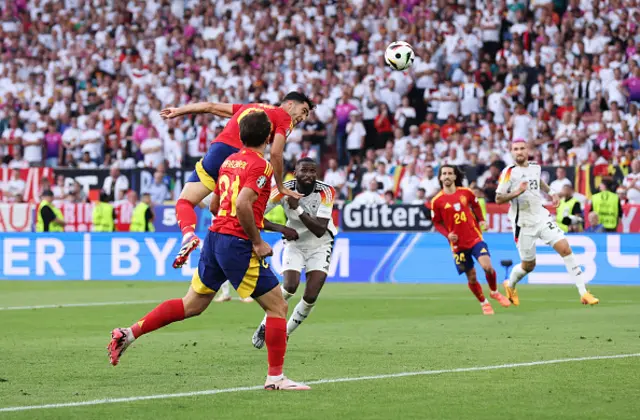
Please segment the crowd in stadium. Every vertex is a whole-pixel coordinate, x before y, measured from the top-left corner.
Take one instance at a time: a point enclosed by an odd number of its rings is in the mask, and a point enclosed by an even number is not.
[[[608,162],[630,168],[618,192],[629,202],[640,203],[640,9],[636,0],[516,0],[488,1],[410,0],[369,2],[317,0],[260,2],[233,0],[210,2],[187,0],[63,0],[8,0],[0,3],[0,153],[2,165],[14,169],[42,166],[72,168],[161,168],[192,168],[226,122],[205,114],[163,121],[158,113],[165,107],[203,101],[237,103],[260,102],[277,103],[288,91],[305,91],[317,105],[314,113],[290,133],[285,154],[289,169],[301,157],[314,157],[324,166],[324,180],[340,190],[342,198],[351,198],[363,191],[362,202],[423,202],[438,192],[437,169],[443,163],[476,166],[479,189],[494,189],[500,169],[511,163],[510,140],[527,138],[531,158],[543,164],[565,166]],[[393,71],[383,63],[385,46],[398,38],[408,42],[415,48],[416,62],[408,72]]]

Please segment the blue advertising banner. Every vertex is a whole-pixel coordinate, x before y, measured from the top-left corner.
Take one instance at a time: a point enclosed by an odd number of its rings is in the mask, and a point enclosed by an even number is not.
[[[0,280],[122,280],[187,281],[191,278],[199,256],[199,251],[194,252],[190,262],[178,271],[170,266],[180,245],[179,235],[168,233],[141,234],[67,233],[42,235],[29,233],[10,233],[1,236]],[[466,278],[457,275],[447,242],[441,235],[430,233],[358,233],[341,233],[336,238],[329,276],[329,281],[350,282],[436,283],[463,283]],[[640,285],[640,234],[604,235],[572,235],[568,237],[578,261],[584,269],[585,280],[594,284],[611,284]],[[529,283],[540,284],[571,283],[562,260],[549,246],[538,244],[537,268],[527,279]],[[492,258],[500,277],[504,275],[499,266],[501,260],[510,259],[516,264],[520,259],[510,234],[486,234],[485,239],[489,246]],[[270,265],[278,274],[282,266],[283,244],[278,234],[263,234],[274,250]]]

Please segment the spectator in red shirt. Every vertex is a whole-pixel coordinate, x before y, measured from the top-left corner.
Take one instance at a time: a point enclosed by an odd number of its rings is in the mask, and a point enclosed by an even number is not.
[[[434,114],[430,113],[429,112],[426,116],[426,121],[419,126],[419,129],[420,133],[424,135],[425,131],[429,137],[434,131],[438,131],[440,130],[440,126],[434,122]]]
[[[441,138],[446,140],[452,134],[457,132],[458,130],[458,125],[455,119],[455,116],[451,115],[450,115],[447,120],[445,124],[441,127],[440,132]]]
[[[383,149],[385,146],[388,140],[392,139],[393,135],[393,130],[392,125],[391,118],[387,104],[383,102],[380,105],[380,113],[375,117],[374,121],[374,125],[377,132],[377,136],[376,141],[374,145],[375,149]]]
[[[564,113],[568,112],[570,113],[574,111],[575,107],[573,103],[573,98],[569,96],[568,96],[563,99],[563,105],[557,108],[556,115],[559,120],[562,120],[563,118]]]

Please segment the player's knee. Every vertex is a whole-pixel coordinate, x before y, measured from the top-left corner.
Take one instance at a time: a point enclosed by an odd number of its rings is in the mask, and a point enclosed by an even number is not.
[[[290,294],[294,295],[296,293],[298,285],[297,283],[289,283],[285,282],[283,285],[284,290]]]
[[[191,300],[183,300],[185,314],[185,318],[188,318],[198,316],[204,312],[208,305],[203,302]]]
[[[536,265],[536,261],[535,260],[533,261],[523,261],[521,264],[522,267],[524,271],[529,272],[533,271],[535,269]]]
[[[485,264],[481,265],[486,275],[492,275],[496,272],[490,263],[489,264]]]

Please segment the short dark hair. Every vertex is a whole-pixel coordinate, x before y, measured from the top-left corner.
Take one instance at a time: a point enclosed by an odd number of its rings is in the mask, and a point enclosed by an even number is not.
[[[310,110],[314,109],[315,105],[311,99],[305,94],[300,92],[295,91],[291,91],[283,98],[282,103],[283,103],[290,100],[293,101],[300,103],[307,103],[307,106],[308,104]]]
[[[239,121],[240,137],[243,144],[248,147],[258,147],[267,142],[271,132],[272,126],[271,122],[265,112],[261,110],[257,110],[246,115]]]
[[[306,157],[299,159],[296,163],[296,167],[297,167],[302,164],[307,163],[317,165],[317,163],[314,159],[307,157]]]
[[[463,180],[465,177],[464,173],[457,166],[448,164],[447,164],[440,166],[438,173],[438,181],[439,183],[441,188],[443,188],[443,184],[441,180],[440,179],[444,168],[449,168],[453,169],[455,176],[456,174],[455,186],[458,187],[462,187],[463,185]]]
[[[53,197],[54,195],[52,191],[50,190],[45,190],[42,192],[42,196],[49,197]]]

